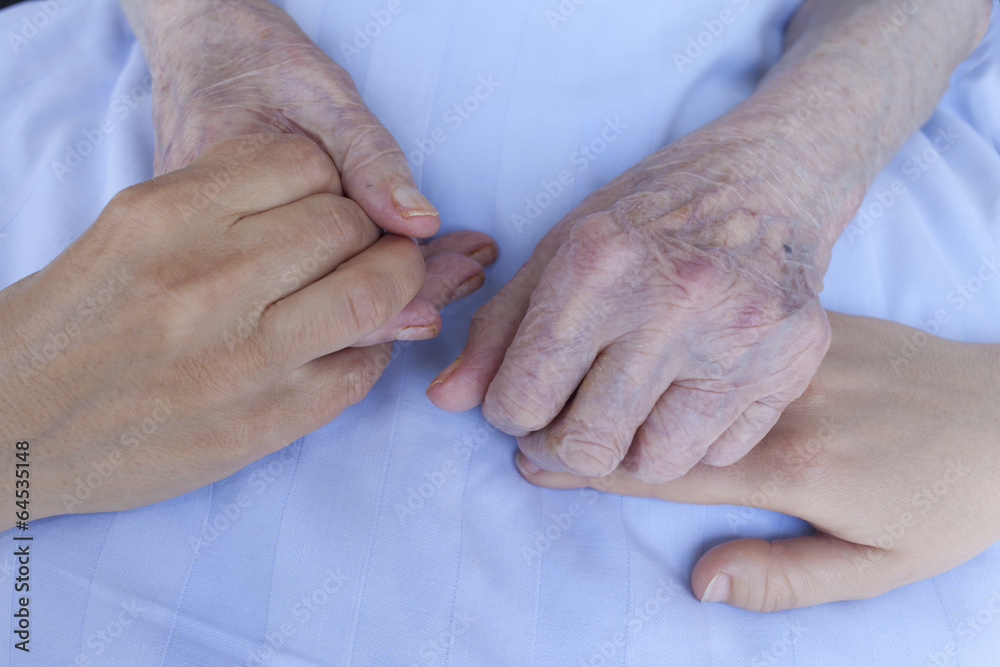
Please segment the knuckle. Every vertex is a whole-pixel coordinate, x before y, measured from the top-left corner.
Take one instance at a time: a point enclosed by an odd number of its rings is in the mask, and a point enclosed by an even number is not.
[[[533,394],[512,383],[505,382],[491,385],[482,408],[484,416],[495,427],[511,435],[523,435],[540,430],[548,424],[549,420],[542,407]]]
[[[344,157],[343,172],[352,172],[360,170],[384,158],[405,163],[403,152],[391,134],[363,105],[340,110],[338,121],[342,127],[349,128],[352,134],[350,144]]]
[[[662,484],[682,477],[702,459],[704,453],[692,447],[680,447],[674,448],[667,444],[652,445],[641,428],[636,437],[636,444],[625,458],[623,464],[630,475],[647,484]]]
[[[347,291],[343,297],[343,313],[336,314],[345,316],[352,330],[367,333],[375,331],[391,317],[388,306],[388,301],[380,295],[374,286],[380,282],[377,277],[368,275],[367,270],[359,278],[359,285]],[[335,322],[330,323],[335,326]]]
[[[322,193],[312,196],[308,201],[320,223],[318,227],[320,241],[324,248],[330,252],[342,248],[352,250],[352,254],[369,247],[379,238],[379,229],[353,201],[330,193]]]
[[[621,461],[624,455],[620,448],[614,444],[595,438],[589,437],[585,434],[575,434],[561,440],[555,448],[555,453],[558,458],[570,472],[585,477],[603,477],[613,472]]]
[[[782,567],[768,567],[763,571],[760,586],[746,586],[746,608],[761,612],[770,612],[798,607],[798,595],[786,569]]]
[[[282,138],[273,142],[272,147],[274,162],[276,170],[283,171],[287,170],[299,177],[313,189],[319,190],[325,189],[328,185],[337,175],[336,168],[332,161],[319,145],[309,138],[298,135],[291,134],[287,135],[274,135]]]

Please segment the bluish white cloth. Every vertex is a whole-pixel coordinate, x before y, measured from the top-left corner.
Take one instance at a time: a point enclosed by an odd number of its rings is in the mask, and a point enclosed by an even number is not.
[[[216,484],[156,505],[122,513],[60,517],[32,523],[31,655],[15,650],[8,631],[0,665],[233,665],[629,665],[996,665],[1000,657],[1000,545],[946,574],[872,599],[769,614],[698,603],[687,586],[692,564],[710,546],[741,536],[788,537],[808,531],[801,521],[761,510],[690,506],[579,491],[546,491],[524,483],[512,465],[515,441],[491,428],[477,410],[455,415],[436,410],[423,395],[427,383],[462,347],[471,312],[510,278],[545,231],[587,194],[651,152],[720,115],[746,96],[781,51],[781,30],[798,5],[794,0],[704,0],[688,3],[641,0],[400,0],[394,15],[385,0],[287,0],[287,9],[322,48],[350,71],[369,105],[405,148],[420,186],[442,212],[444,229],[477,228],[497,238],[502,254],[482,293],[445,311],[445,330],[436,341],[397,345],[397,355],[369,397],[331,424]],[[0,287],[48,264],[90,224],[115,192],[150,176],[153,150],[147,66],[115,0],[54,0],[18,5],[0,14]],[[924,325],[938,316],[940,335],[961,340],[1000,342],[1000,278],[980,269],[1000,253],[1000,30],[996,10],[990,36],[959,72],[936,114],[880,176],[859,217],[837,245],[822,297],[827,308]],[[13,546],[1,546],[0,581],[15,609]],[[574,181],[559,192],[552,184],[567,169]]]

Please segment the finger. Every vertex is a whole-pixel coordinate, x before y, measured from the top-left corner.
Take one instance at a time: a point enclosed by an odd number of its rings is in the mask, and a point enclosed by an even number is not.
[[[496,262],[498,252],[496,244],[488,235],[468,230],[462,230],[443,235],[432,240],[421,246],[425,259],[437,254],[450,253],[467,256],[472,258],[485,268]]]
[[[334,164],[316,143],[302,136],[279,134],[256,134],[227,140],[211,147],[184,169],[175,171],[133,188],[148,190],[154,206],[169,204],[171,210],[179,211],[184,222],[203,228],[207,221],[216,220],[227,226],[248,215],[282,206],[315,194],[334,191],[339,180]],[[168,183],[176,183],[176,187],[162,187]]]
[[[499,292],[475,313],[472,319],[466,344],[461,354],[432,381],[426,394],[437,407],[452,412],[464,411],[481,404],[527,311],[534,291],[545,267],[557,251],[569,227],[561,223],[548,233],[536,247],[529,259]]]
[[[519,438],[519,447],[524,454],[541,468],[568,472],[588,477],[602,477],[614,471],[626,454],[640,425],[646,420],[658,399],[669,386],[674,370],[665,367],[678,355],[664,355],[661,350],[645,341],[634,344],[623,342],[613,343],[599,354],[565,410],[544,428]]]
[[[659,399],[646,421],[638,430],[631,447],[622,464],[627,471],[638,478],[651,483],[662,483],[681,477],[703,458],[709,446],[721,436],[747,407],[733,393],[708,391],[674,383]]]
[[[531,294],[537,281],[533,271],[526,266],[488,302],[477,310],[471,321],[467,342],[461,354],[433,380],[427,390],[427,395],[436,406],[447,411],[458,412],[470,409],[482,403],[490,383],[497,371],[527,309]]]
[[[264,422],[276,424],[278,431],[273,437],[264,439],[275,443],[274,448],[280,447],[318,429],[336,418],[342,411],[363,399],[374,385],[391,360],[392,345],[387,344],[360,348],[350,348],[313,360],[286,376],[274,392],[268,407],[275,418]],[[258,415],[254,415],[254,423],[262,423]]]
[[[424,340],[436,337],[441,329],[441,319],[438,309],[432,304],[418,296],[409,303],[396,315],[376,331],[363,337],[354,343],[353,347],[361,347],[394,341],[409,341]]]
[[[244,218],[231,228],[230,235],[234,246],[245,259],[243,269],[247,276],[243,282],[249,290],[248,295],[256,301],[263,295],[271,303],[318,280],[377,241],[382,233],[357,204],[345,198],[323,193],[311,196],[281,207]]]
[[[721,436],[711,445],[701,462],[715,466],[726,466],[735,463],[760,442],[777,422],[781,415],[782,410],[762,401],[758,401],[751,404]]]
[[[740,464],[724,468],[720,468],[698,464],[684,477],[662,484],[650,484],[634,477],[620,467],[603,477],[583,477],[570,473],[545,470],[540,468],[524,456],[523,452],[517,452],[515,462],[521,474],[528,482],[541,487],[557,489],[589,488],[610,493],[638,497],[646,497],[680,503],[715,505],[747,503],[751,498],[763,501],[760,506],[765,509],[774,509],[766,505],[772,502],[781,503],[772,495],[764,495],[754,498],[752,493],[760,487],[755,469]]]
[[[867,599],[881,594],[906,583],[897,555],[877,548],[848,542],[820,532],[816,535],[768,542],[760,539],[741,539],[714,547],[699,560],[692,573],[692,591],[704,602],[721,602],[752,611],[776,611],[837,601]]]
[[[440,310],[455,300],[466,297],[483,286],[485,279],[482,265],[470,257],[448,253],[430,255],[426,260],[426,279],[417,297],[385,325],[372,334],[355,343],[355,347],[396,340],[423,340],[435,337],[439,333],[441,326]]]
[[[484,266],[470,257],[452,253],[437,253],[426,258],[426,268],[427,276],[418,296],[430,303],[439,310],[458,299],[465,297],[482,287],[485,282]]]
[[[393,233],[421,238],[431,236],[438,230],[440,223],[438,210],[417,190],[409,167],[402,151],[390,133],[364,105],[353,84],[345,77],[341,85],[350,86],[349,96],[354,99],[337,110],[331,129],[319,138],[339,169],[346,195],[358,202],[376,224]],[[321,126],[330,126],[329,119],[325,119]]]
[[[260,353],[278,368],[298,367],[311,360],[348,347],[364,336],[377,330],[414,298],[424,280],[424,263],[416,246],[410,239],[393,235],[386,235],[370,248],[341,265],[337,270],[322,279],[275,303],[263,313],[256,338],[262,349]]]

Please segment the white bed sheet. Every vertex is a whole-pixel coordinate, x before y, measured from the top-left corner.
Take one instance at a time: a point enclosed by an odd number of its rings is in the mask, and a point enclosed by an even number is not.
[[[461,349],[471,312],[511,276],[543,233],[585,195],[649,153],[722,113],[745,96],[780,51],[780,30],[798,4],[793,0],[703,0],[697,3],[530,0],[401,0],[402,11],[350,59],[343,49],[386,3],[382,0],[289,0],[285,5],[311,37],[354,75],[363,96],[412,157],[418,183],[442,211],[444,229],[475,228],[496,236],[503,251],[481,294],[445,311],[446,331],[435,341],[403,345],[372,394],[333,423],[225,480],[173,500],[128,512],[53,518],[33,523],[31,656],[16,650],[7,631],[1,665],[629,665],[992,665],[1000,663],[1000,607],[1000,545],[960,568],[875,598],[766,615],[697,602],[687,586],[691,566],[708,547],[739,536],[784,537],[805,533],[804,522],[764,511],[688,506],[579,491],[543,491],[522,481],[511,462],[516,442],[487,425],[478,410],[456,415],[436,411],[422,393],[428,382]],[[114,0],[60,0],[19,5],[0,13],[0,287],[43,267],[87,227],[114,193],[151,175],[152,140],[146,64]],[[954,292],[1000,251],[1000,23],[997,13],[988,39],[958,73],[940,109],[880,177],[858,220],[837,245],[822,298],[828,308],[922,325],[944,309],[949,320],[938,333],[959,340],[1000,342],[1000,279],[984,281],[970,300]],[[516,225],[513,217],[572,161],[579,146],[599,137],[609,121],[623,126],[619,134],[531,224]],[[680,73],[672,56],[726,8],[737,18]],[[474,92],[481,77],[492,77],[497,86],[459,126],[445,111]],[[13,548],[2,548],[0,583],[15,601]],[[416,143],[440,127],[448,137],[432,154],[419,156]],[[899,179],[907,191],[881,212],[877,194]],[[953,139],[945,151],[933,152],[939,132]],[[560,6],[576,10],[554,24]],[[574,502],[580,516],[564,522]]]

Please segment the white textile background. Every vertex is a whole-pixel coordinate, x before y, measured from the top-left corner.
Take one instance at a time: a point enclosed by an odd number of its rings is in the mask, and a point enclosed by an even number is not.
[[[738,536],[785,537],[806,532],[803,522],[761,510],[688,506],[577,491],[543,491],[522,481],[512,463],[515,441],[486,425],[478,410],[456,415],[436,411],[422,393],[430,380],[461,348],[471,312],[515,272],[543,233],[583,197],[641,158],[722,113],[747,95],[780,52],[780,31],[798,4],[793,0],[704,0],[694,3],[611,0],[399,1],[401,10],[377,30],[368,25],[385,0],[290,0],[284,5],[314,40],[352,73],[365,99],[405,148],[421,188],[442,211],[444,229],[475,228],[494,235],[502,251],[482,293],[445,312],[446,331],[435,341],[403,345],[372,394],[333,423],[225,480],[173,500],[128,512],[53,518],[33,523],[31,656],[14,649],[9,631],[0,664],[69,665],[631,665],[1000,665],[1000,561],[998,545],[951,572],[873,599],[763,615],[696,601],[687,586],[691,566],[707,548]],[[146,64],[114,0],[62,0],[18,5],[0,15],[0,287],[48,264],[89,225],[116,191],[151,176],[152,140]],[[922,325],[945,311],[939,334],[960,340],[1000,342],[1000,279],[982,280],[976,274],[1000,249],[1000,16],[987,39],[959,72],[938,111],[878,179],[859,217],[837,245],[822,298],[828,308]],[[681,68],[674,57],[727,9],[735,17]],[[13,548],[1,548],[0,582],[15,603]],[[563,192],[541,196],[566,168],[575,179]]]

